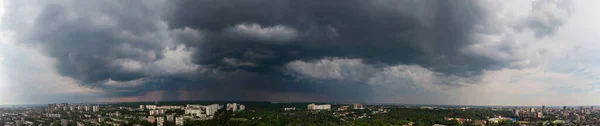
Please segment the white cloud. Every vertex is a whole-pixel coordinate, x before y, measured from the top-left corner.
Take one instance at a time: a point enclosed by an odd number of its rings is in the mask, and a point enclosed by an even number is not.
[[[138,61],[131,59],[117,59],[112,62],[111,65],[114,66],[122,68],[123,71],[130,72],[141,72],[144,68],[144,64],[143,64],[139,61]]]
[[[140,78],[135,80],[125,81],[116,81],[109,78],[110,79],[105,80],[103,84],[107,86],[114,87],[136,87],[141,85],[148,81],[147,80],[146,78]]]
[[[164,54],[164,58],[152,63],[148,74],[153,75],[165,75],[183,73],[192,72],[202,68],[200,67],[202,66],[192,63],[192,57],[194,50],[193,48],[186,48],[182,45],[181,45],[174,48],[176,49],[171,49],[165,48]]]
[[[230,37],[240,37],[272,42],[280,44],[286,43],[292,41],[296,38],[298,37],[298,32],[293,28],[281,25],[270,26],[268,27],[264,27],[259,24],[238,24],[233,27],[229,28],[225,31],[225,34]]]
[[[524,19],[518,24],[514,27],[518,30],[525,28],[528,28],[534,31],[536,37],[542,37],[550,35],[554,35],[558,28],[567,23],[568,20],[571,14],[570,5],[570,1],[548,0],[538,0],[532,4],[531,11],[530,15]]]
[[[314,62],[298,61],[294,61],[286,64],[286,68],[296,74],[300,75],[301,77],[305,77],[318,79],[335,80],[344,80],[361,81],[365,81],[376,72],[378,68],[368,65],[363,64],[361,59],[353,59],[331,58],[325,58]]]

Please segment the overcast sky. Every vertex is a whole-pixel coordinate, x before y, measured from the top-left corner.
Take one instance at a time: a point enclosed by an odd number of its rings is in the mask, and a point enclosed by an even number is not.
[[[600,93],[600,32],[599,1],[593,0],[565,1],[543,0],[534,1],[524,0],[339,0],[176,0],[130,0],[126,1],[108,0],[87,1],[75,0],[3,0],[0,5],[0,104],[20,104],[66,102],[113,102],[169,100],[225,100],[386,103],[495,105],[598,105]]]

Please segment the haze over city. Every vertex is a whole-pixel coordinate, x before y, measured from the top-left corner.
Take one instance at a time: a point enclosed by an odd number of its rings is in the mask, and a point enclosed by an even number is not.
[[[599,1],[591,0],[567,1],[545,0],[439,0],[220,0],[54,0],[50,1],[28,0],[1,0],[0,8],[0,105],[62,103],[161,101],[261,101],[351,103],[375,104],[379,103],[396,104],[547,106],[599,105],[600,87],[600,36]]]

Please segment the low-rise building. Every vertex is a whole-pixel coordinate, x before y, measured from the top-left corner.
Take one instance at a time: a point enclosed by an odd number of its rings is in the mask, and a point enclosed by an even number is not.
[[[331,105],[329,104],[319,105],[313,104],[309,104],[307,108],[309,109],[307,110],[327,110],[331,109]]]
[[[151,123],[155,123],[156,120],[154,116],[148,116],[147,121]]]
[[[353,109],[364,109],[364,105],[362,104],[353,104]]]

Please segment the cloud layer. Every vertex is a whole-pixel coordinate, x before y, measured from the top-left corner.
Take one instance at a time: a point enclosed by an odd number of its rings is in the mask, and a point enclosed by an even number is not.
[[[488,80],[494,73],[505,71],[549,68],[547,63],[552,51],[548,46],[534,43],[557,35],[563,26],[568,24],[573,13],[571,2],[553,1],[535,1],[519,2],[518,9],[514,9],[505,2],[466,0],[459,1],[349,0],[316,1],[270,0],[237,1],[233,0],[119,1],[100,1],[86,2],[71,0],[37,2],[26,0],[4,2],[6,10],[2,21],[3,33],[9,33],[18,47],[31,48],[53,60],[52,66],[59,77],[71,79],[82,87],[101,91],[105,101],[151,99],[145,96],[161,95],[157,100],[270,100],[364,102],[421,103],[454,103],[443,99],[459,99],[463,96],[448,97],[452,92],[489,84]],[[519,10],[520,15],[510,15],[513,10]],[[0,64],[7,59],[0,55]],[[427,101],[421,97],[431,97]],[[477,104],[485,102],[468,102]],[[194,98],[199,95],[208,96]]]

